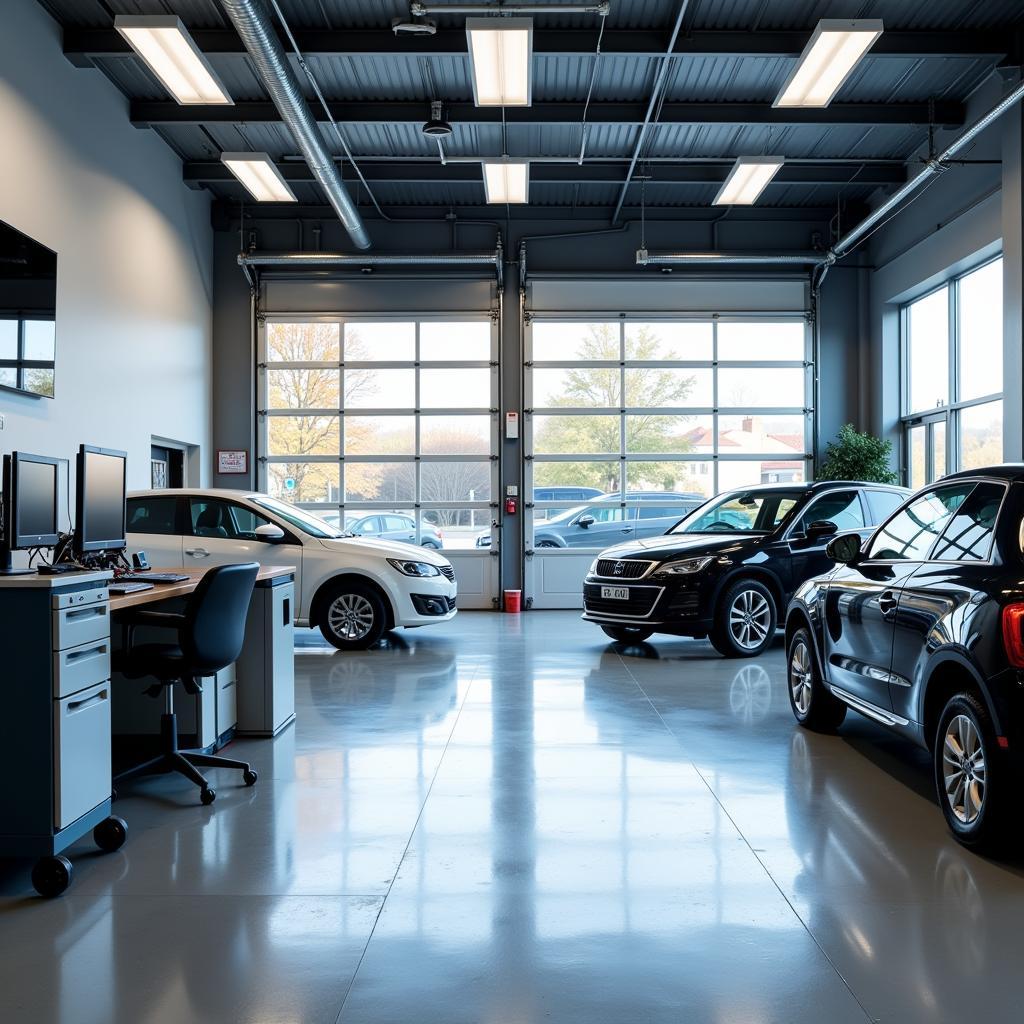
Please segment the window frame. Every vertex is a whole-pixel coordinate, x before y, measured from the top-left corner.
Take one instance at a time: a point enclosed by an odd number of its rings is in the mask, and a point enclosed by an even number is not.
[[[988,266],[1004,260],[1001,252],[972,266],[968,269],[948,277],[935,287],[923,292],[899,307],[900,348],[899,353],[901,462],[901,476],[906,485],[913,487],[911,432],[916,429],[924,430],[925,455],[924,488],[961,469],[962,414],[967,409],[1005,401],[1005,376],[998,392],[969,399],[960,399],[961,335],[961,286],[964,279]],[[932,409],[913,411],[910,407],[912,365],[910,355],[911,346],[910,311],[915,304],[945,290],[947,294],[947,326],[948,362],[947,402]],[[934,438],[936,430],[942,424],[945,428],[945,469],[941,476],[936,475]]]

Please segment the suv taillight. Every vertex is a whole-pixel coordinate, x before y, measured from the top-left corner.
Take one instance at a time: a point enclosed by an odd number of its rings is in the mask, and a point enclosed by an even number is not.
[[[1004,645],[1008,659],[1011,665],[1017,668],[1024,668],[1024,603],[1015,603],[1005,606],[1002,613],[1002,628]]]

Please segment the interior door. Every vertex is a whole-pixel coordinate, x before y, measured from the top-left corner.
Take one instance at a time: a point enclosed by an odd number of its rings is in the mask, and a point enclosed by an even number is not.
[[[263,565],[290,566],[295,572],[295,595],[301,595],[302,545],[289,528],[285,527],[285,541],[269,543],[256,538],[255,531],[257,527],[272,523],[269,519],[243,505],[217,498],[197,496],[188,499],[187,526],[192,534],[184,538],[184,563],[187,568],[198,568],[255,561]]]

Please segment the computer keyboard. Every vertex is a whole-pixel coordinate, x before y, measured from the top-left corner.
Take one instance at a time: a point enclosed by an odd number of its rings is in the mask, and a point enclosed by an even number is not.
[[[152,584],[144,582],[129,582],[127,583],[119,582],[109,584],[108,591],[113,594],[128,594],[151,589],[155,589]]]
[[[185,582],[191,579],[190,575],[175,573],[157,573],[148,572],[144,573],[126,573],[118,577],[118,581],[123,581],[153,583],[163,583],[167,584],[172,583]]]

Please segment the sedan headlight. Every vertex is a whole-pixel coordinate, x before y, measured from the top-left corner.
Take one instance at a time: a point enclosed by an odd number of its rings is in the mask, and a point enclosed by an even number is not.
[[[676,575],[694,574],[700,572],[715,560],[715,556],[701,556],[668,563],[659,567],[658,572]]]
[[[388,558],[387,560],[390,565],[406,576],[417,577],[421,578],[439,576],[441,571],[435,566],[428,563],[416,561]]]

